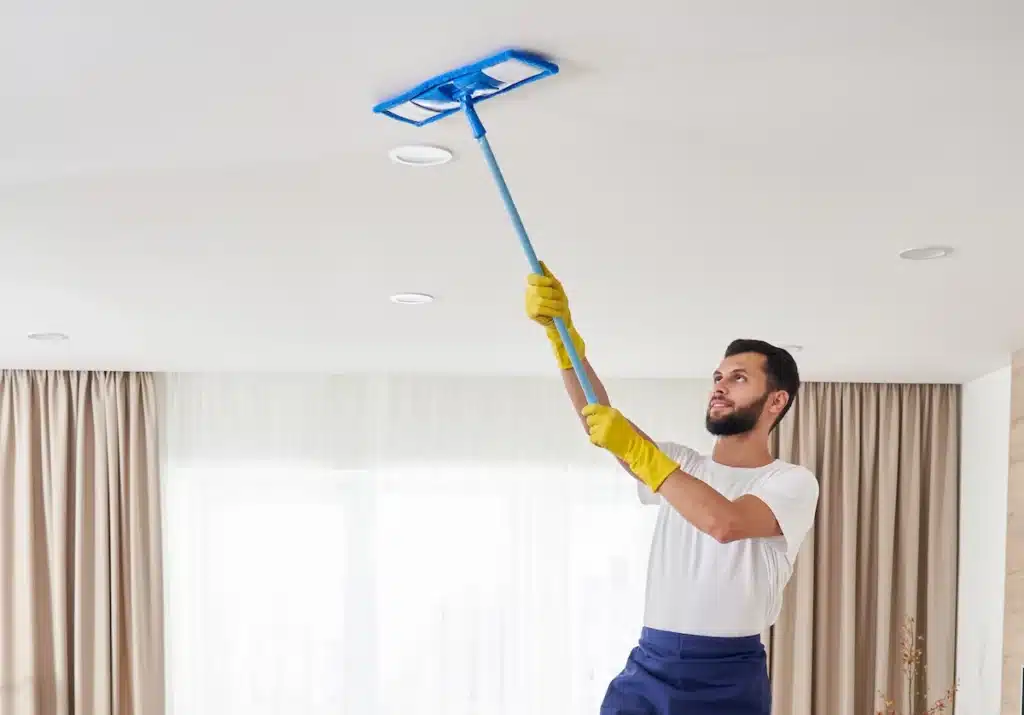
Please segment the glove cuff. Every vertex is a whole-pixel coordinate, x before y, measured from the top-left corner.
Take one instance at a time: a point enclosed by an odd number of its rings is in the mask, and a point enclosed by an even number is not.
[[[657,492],[668,477],[680,467],[678,463],[667,456],[653,443],[645,439],[639,438],[630,448],[625,460],[634,474],[650,488],[652,492]]]
[[[573,366],[569,358],[569,355],[562,342],[560,335],[554,325],[547,327],[547,335],[552,347],[559,365],[562,370],[572,369]],[[568,327],[568,332],[577,354],[581,360],[585,357],[585,344],[582,338],[571,324]]]

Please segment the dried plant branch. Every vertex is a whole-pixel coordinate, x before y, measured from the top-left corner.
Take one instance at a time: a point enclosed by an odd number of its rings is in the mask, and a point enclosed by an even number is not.
[[[880,691],[878,695],[883,707],[876,711],[876,715],[914,715],[914,704],[921,695],[919,689],[926,680],[924,676],[928,667],[923,662],[923,636],[917,635],[915,618],[906,616],[900,629],[900,666],[908,685],[906,693],[907,701],[907,709],[902,712],[897,709],[895,699]],[[944,692],[943,696],[933,702],[918,715],[934,715],[951,711],[959,683],[954,683]]]

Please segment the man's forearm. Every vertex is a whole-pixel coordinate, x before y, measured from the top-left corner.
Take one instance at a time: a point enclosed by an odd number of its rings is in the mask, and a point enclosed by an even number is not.
[[[680,470],[675,470],[663,483],[659,492],[673,508],[698,529],[724,544],[745,539],[778,537],[783,535],[782,529],[773,511],[763,499],[754,494],[745,494],[734,500],[730,500],[702,481]]]
[[[667,478],[658,491],[679,514],[701,531],[724,543],[735,540],[737,513],[735,503],[701,480],[679,469]]]

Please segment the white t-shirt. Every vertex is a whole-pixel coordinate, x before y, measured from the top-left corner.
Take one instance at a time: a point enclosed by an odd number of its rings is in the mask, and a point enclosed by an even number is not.
[[[705,636],[740,636],[760,634],[775,622],[781,610],[783,591],[792,573],[794,560],[814,519],[819,490],[815,476],[808,469],[779,460],[760,468],[736,468],[715,463],[711,457],[674,443],[659,443],[660,449],[680,464],[681,470],[701,480],[726,497],[733,500],[747,493],[757,496],[771,508],[783,532],[782,537],[745,539],[723,544],[691,525],[661,495],[653,493],[641,481],[637,484],[642,502],[660,505],[649,560],[644,624],[653,629]]]

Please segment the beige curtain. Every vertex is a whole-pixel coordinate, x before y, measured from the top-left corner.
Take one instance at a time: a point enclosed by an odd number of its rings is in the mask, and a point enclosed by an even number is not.
[[[155,390],[152,375],[124,373],[0,371],[0,712],[4,715],[162,715],[164,691],[160,500]]]
[[[901,667],[900,631],[905,616],[914,617],[927,678],[914,687],[921,692],[912,714],[923,712],[954,682],[958,523],[959,386],[924,385],[808,383],[773,439],[778,457],[807,466],[819,476],[821,490],[816,525],[799,556],[779,620],[765,640],[769,647],[775,712],[790,715],[863,715],[880,711],[879,691],[893,695],[900,713],[910,714],[907,708],[908,689]]]

